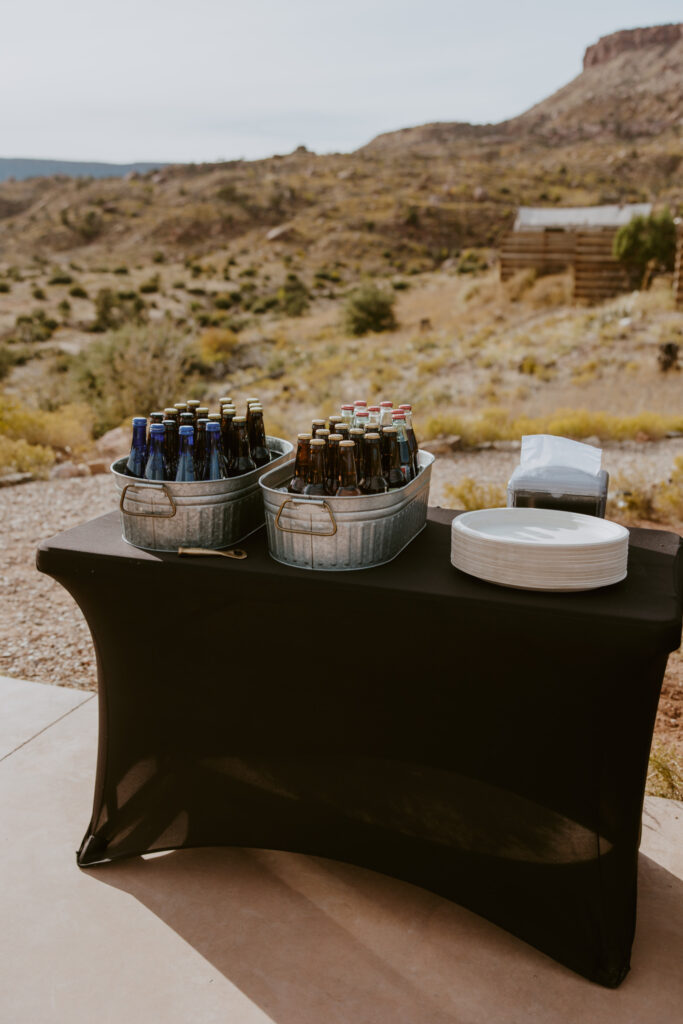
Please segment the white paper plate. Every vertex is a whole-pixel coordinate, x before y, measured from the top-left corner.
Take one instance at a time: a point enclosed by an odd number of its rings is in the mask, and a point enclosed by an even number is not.
[[[578,513],[539,509],[501,508],[464,513],[452,522],[451,564],[467,573],[500,585],[524,589],[560,591],[593,589],[618,582],[626,577],[628,549],[628,531],[617,523]]]

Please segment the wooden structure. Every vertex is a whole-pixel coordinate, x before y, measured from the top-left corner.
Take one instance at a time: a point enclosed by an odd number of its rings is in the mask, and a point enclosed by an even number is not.
[[[674,300],[677,309],[683,309],[683,221],[677,219],[677,244],[673,282]]]
[[[520,208],[513,230],[504,240],[500,252],[500,278],[505,281],[521,270],[534,269],[540,274],[559,273],[571,267],[574,273],[574,300],[599,302],[629,289],[628,275],[612,254],[614,237],[618,229],[637,215],[649,216],[651,204],[632,204],[627,206],[609,206],[578,208]]]

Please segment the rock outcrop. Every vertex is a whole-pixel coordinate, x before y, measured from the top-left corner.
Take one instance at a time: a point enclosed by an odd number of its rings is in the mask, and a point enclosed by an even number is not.
[[[583,64],[584,69],[608,62],[620,54],[629,50],[641,49],[648,46],[670,46],[678,42],[683,36],[683,24],[679,23],[632,29],[615,32],[600,38],[597,43],[587,47],[584,55]]]

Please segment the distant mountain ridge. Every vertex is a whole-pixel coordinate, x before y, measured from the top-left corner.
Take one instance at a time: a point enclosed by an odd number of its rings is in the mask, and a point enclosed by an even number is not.
[[[37,177],[49,177],[57,175],[64,175],[69,177],[120,178],[131,172],[144,173],[167,166],[166,162],[141,162],[126,164],[72,161],[26,158],[0,158],[0,182],[11,179],[22,180]]]

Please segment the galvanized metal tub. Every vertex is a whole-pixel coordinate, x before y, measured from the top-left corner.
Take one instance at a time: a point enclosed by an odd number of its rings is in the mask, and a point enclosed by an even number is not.
[[[391,561],[421,532],[426,522],[431,471],[434,455],[421,450],[418,456],[420,472],[416,478],[404,487],[380,495],[353,497],[304,498],[291,495],[284,490],[292,476],[293,460],[269,470],[259,481],[263,496],[270,555],[277,561],[298,568],[332,571],[347,571],[373,567]]]
[[[174,551],[182,546],[220,549],[235,544],[262,526],[264,521],[263,504],[258,484],[260,477],[282,464],[292,453],[293,445],[286,440],[268,436],[267,441],[272,457],[269,464],[241,476],[221,480],[179,483],[174,481],[156,482],[132,478],[124,473],[126,457],[117,460],[110,466],[119,492],[123,539],[134,546],[151,550]]]

